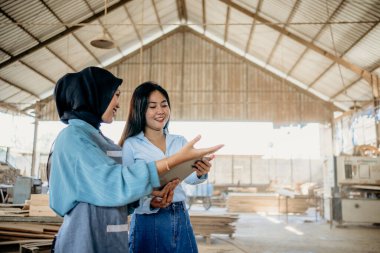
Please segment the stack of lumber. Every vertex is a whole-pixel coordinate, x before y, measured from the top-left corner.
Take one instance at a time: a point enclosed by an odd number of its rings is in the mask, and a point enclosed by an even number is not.
[[[193,228],[195,234],[200,235],[206,238],[207,243],[210,243],[211,234],[226,234],[232,237],[235,232],[235,223],[238,218],[238,215],[224,214],[220,214],[198,213],[194,213],[190,213],[190,218]]]
[[[53,239],[55,234],[59,231],[60,224],[43,224],[39,223],[17,222],[0,222],[0,240],[2,241],[6,240],[7,241],[32,240],[33,239]]]
[[[280,196],[279,194],[265,193],[229,193],[227,201],[227,210],[230,212],[253,212],[276,213],[305,213],[309,207],[308,202],[308,198],[304,196],[300,196],[296,195],[294,197],[290,197]]]
[[[54,212],[49,206],[49,195],[45,194],[31,194],[30,204],[29,211],[29,216],[38,216],[49,217],[53,217],[57,216]]]
[[[28,216],[29,211],[27,210],[22,210],[22,205],[16,204],[0,204],[0,216],[8,216],[23,217]]]

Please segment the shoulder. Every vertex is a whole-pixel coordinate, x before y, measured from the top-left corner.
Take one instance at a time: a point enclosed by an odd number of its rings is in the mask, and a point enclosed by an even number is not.
[[[94,142],[95,139],[100,137],[97,135],[101,135],[94,129],[92,129],[84,125],[72,125],[70,124],[60,132],[56,140],[56,144],[63,145],[70,145],[71,147],[75,147],[76,145],[85,144],[91,144],[96,146]]]
[[[167,134],[167,137],[176,142],[183,142],[187,143],[187,141],[184,136],[180,135],[172,134]]]
[[[169,143],[169,146],[172,147],[176,147],[176,149],[180,148],[185,145],[186,145],[187,141],[184,136],[180,135],[171,134],[167,134],[167,143]]]

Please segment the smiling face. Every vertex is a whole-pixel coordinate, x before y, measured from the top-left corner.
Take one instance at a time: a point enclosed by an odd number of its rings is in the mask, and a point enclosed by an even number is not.
[[[119,102],[120,90],[117,90],[114,94],[113,98],[112,99],[105,112],[103,113],[102,118],[102,122],[107,123],[112,123],[117,111],[119,107]]]
[[[157,131],[162,131],[168,121],[170,117],[170,108],[168,102],[163,94],[156,90],[150,94],[148,101],[148,107],[145,115],[146,121],[146,123],[145,130],[149,130],[149,129]]]

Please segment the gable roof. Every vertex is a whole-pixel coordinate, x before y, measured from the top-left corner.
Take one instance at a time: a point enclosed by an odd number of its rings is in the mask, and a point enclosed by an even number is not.
[[[78,71],[87,66],[94,65],[106,67],[116,62],[142,46],[167,34],[180,26],[185,26],[269,71],[326,101],[333,103],[344,111],[353,106],[364,105],[371,102],[379,84],[380,66],[380,45],[377,41],[380,37],[380,0],[369,0],[313,1],[305,0],[291,1],[257,0],[134,0],[108,1],[107,15],[104,15],[104,2],[99,0],[46,1],[8,1],[0,3],[0,23],[1,27],[0,46],[0,107],[4,110],[20,111],[26,113],[33,113],[35,101],[47,99],[51,96],[56,81],[67,72]],[[116,43],[117,47],[107,50],[95,48],[89,42],[103,33],[103,29]]]

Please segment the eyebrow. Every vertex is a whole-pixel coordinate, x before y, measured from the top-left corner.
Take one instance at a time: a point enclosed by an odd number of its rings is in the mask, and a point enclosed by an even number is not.
[[[151,104],[164,103],[166,102],[167,104],[167,100],[166,99],[160,102],[149,101],[148,103]]]

